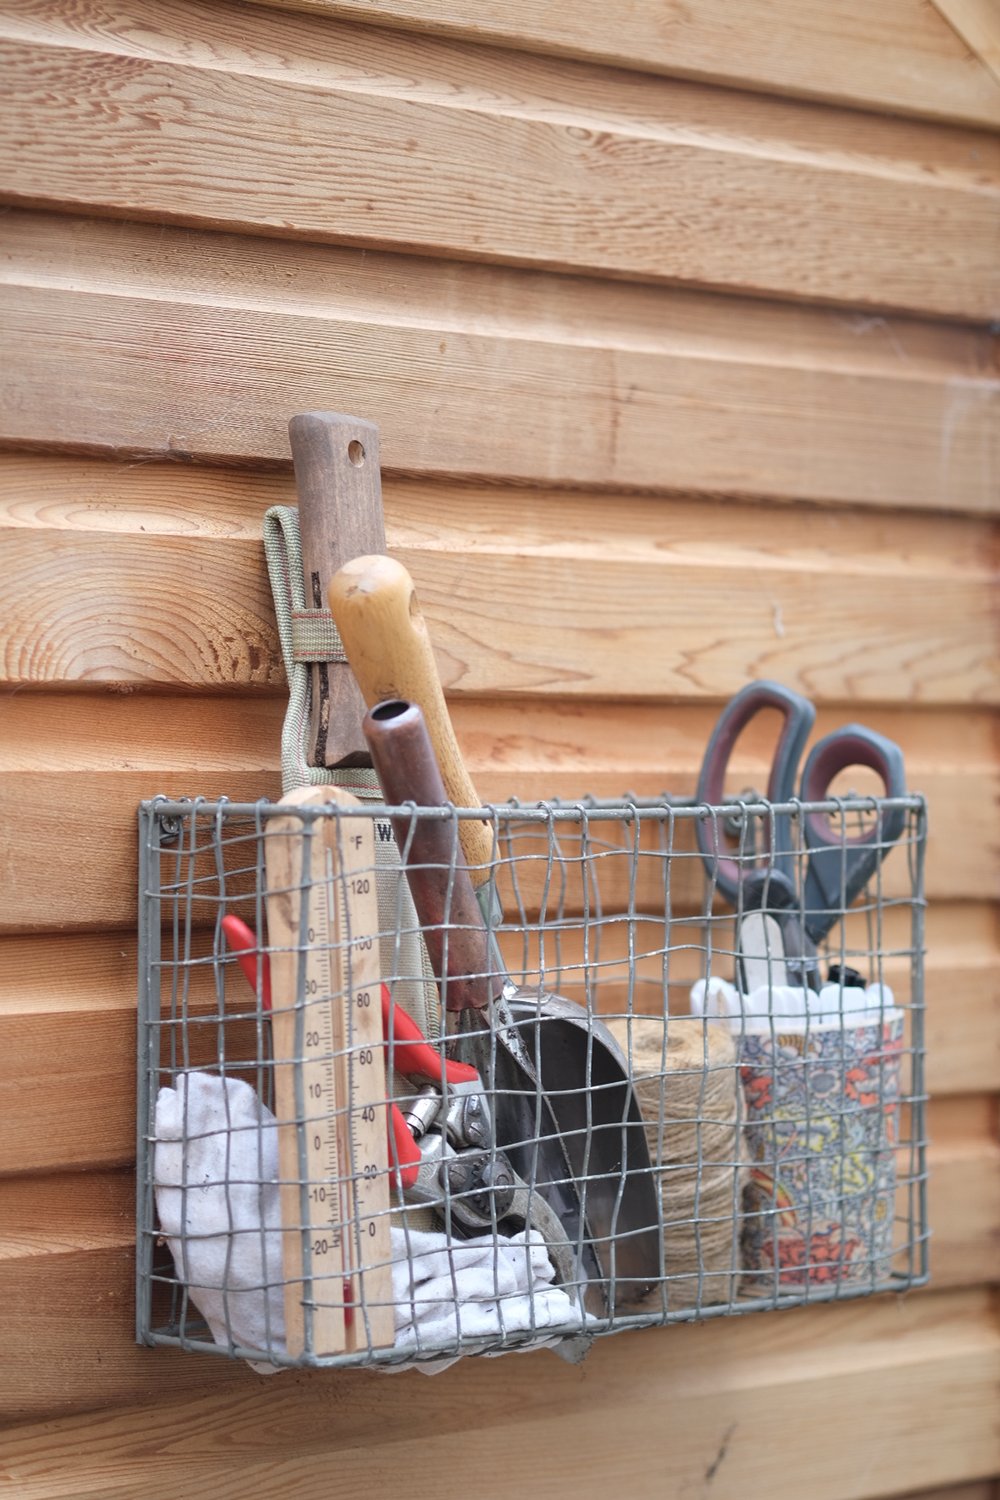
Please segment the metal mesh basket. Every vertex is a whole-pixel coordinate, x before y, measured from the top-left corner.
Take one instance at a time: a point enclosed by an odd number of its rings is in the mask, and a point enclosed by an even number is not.
[[[574,1358],[593,1336],[629,1328],[905,1289],[926,1279],[923,1023],[924,802],[911,797],[774,806],[761,800],[716,807],[638,800],[467,809],[305,808],[155,799],[140,810],[140,970],[138,1056],[137,1338],[276,1365],[425,1364],[545,1343]],[[774,857],[776,828],[789,829],[796,858],[804,861],[803,816],[821,810],[848,841],[862,826],[879,832],[888,808],[905,811],[903,831],[850,911],[839,911],[818,957],[827,982],[808,995],[768,946],[768,890],[754,915],[762,939],[751,997],[743,912],[725,908],[695,846],[698,819],[748,868]],[[365,901],[377,877],[371,849],[394,825],[405,867],[412,831],[425,819],[447,824],[452,858],[434,872],[446,898],[431,935],[442,953],[444,1021],[429,1013],[426,1051],[414,1040],[404,1001],[427,976],[406,970],[404,904],[380,870],[380,901]],[[460,820],[479,816],[494,829],[485,967],[493,1020],[457,1009],[467,976],[455,967],[469,919],[457,895]],[[512,1099],[509,1051],[520,1049],[539,1084]],[[251,929],[245,953],[233,947],[232,917]],[[534,1127],[513,1136],[527,1101]]]

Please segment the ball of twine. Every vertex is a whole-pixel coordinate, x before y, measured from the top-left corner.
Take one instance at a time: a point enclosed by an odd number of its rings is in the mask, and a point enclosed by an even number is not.
[[[729,1300],[738,1293],[740,1205],[745,1176],[742,1148],[742,1100],[733,1038],[729,1026],[698,1017],[642,1018],[612,1022],[612,1028],[630,1063],[636,1096],[643,1116],[651,1160],[659,1169],[664,1222],[664,1254],[667,1306],[670,1311]],[[662,1306],[663,1291],[656,1289],[648,1300]]]

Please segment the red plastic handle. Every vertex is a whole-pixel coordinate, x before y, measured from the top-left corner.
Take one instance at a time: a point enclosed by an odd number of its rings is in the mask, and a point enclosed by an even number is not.
[[[473,1067],[443,1058],[428,1042],[412,1018],[397,1004],[393,1004],[388,986],[381,984],[381,1002],[384,1034],[393,1038],[392,1059],[397,1069],[406,1075],[454,1084],[479,1081],[479,1074]],[[230,946],[236,954],[238,963],[251,988],[256,994],[259,967],[262,1004],[265,1010],[272,1009],[269,956],[259,950],[256,936],[246,923],[234,915],[222,917],[221,925]],[[421,1158],[419,1147],[397,1106],[390,1102],[387,1119],[387,1132],[390,1157],[397,1165],[396,1175],[403,1190],[411,1188],[417,1180]]]
[[[417,1180],[421,1158],[419,1144],[412,1134],[401,1112],[395,1104],[390,1104],[387,1125],[389,1140],[390,1162],[397,1163],[396,1172],[397,1181],[404,1191],[413,1187]]]
[[[429,1044],[417,1025],[398,1003],[392,1003],[388,987],[383,983],[381,991],[384,1034],[392,1037],[392,1061],[397,1070],[408,1076],[419,1077],[433,1081],[454,1084],[479,1081],[479,1074],[474,1067],[443,1058],[439,1052]]]
[[[221,926],[230,946],[236,954],[238,963],[252,990],[256,995],[259,962],[261,998],[264,1010],[272,1010],[269,956],[258,949],[257,938],[248,925],[233,914],[222,917]]]

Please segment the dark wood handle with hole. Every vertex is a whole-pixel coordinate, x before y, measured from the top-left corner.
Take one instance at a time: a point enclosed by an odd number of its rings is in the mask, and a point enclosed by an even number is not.
[[[330,412],[307,412],[292,417],[288,426],[297,490],[307,607],[326,611],[328,583],[345,561],[386,550],[380,476],[378,427],[353,416]],[[370,764],[361,726],[365,711],[364,699],[347,663],[314,663],[311,668],[311,717],[307,753],[310,765],[331,768]]]

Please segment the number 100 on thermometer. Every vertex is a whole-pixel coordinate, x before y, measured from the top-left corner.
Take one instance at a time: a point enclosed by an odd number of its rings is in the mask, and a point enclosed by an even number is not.
[[[269,944],[271,952],[272,1018],[285,1288],[286,1342],[289,1354],[323,1356],[393,1344],[392,1294],[385,1063],[381,1016],[377,900],[375,891],[374,826],[370,819],[332,816],[305,820],[296,810],[326,805],[361,806],[351,795],[333,786],[293,792],[278,805],[287,811],[268,820],[265,839]]]

